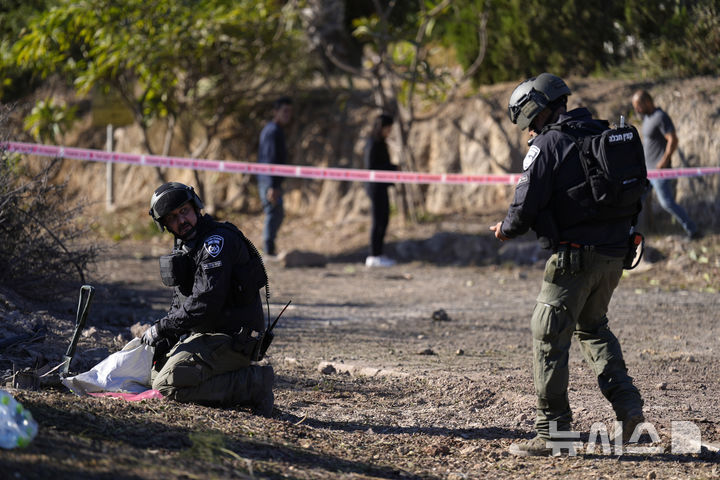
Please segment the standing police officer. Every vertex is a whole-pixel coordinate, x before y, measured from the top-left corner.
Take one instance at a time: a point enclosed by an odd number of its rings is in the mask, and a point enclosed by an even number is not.
[[[553,431],[553,440],[572,439],[569,434],[572,415],[568,398],[568,354],[573,333],[578,339],[584,356],[596,375],[601,392],[611,403],[618,420],[623,422],[623,441],[627,441],[637,425],[644,421],[641,396],[628,375],[619,342],[609,328],[606,314],[611,297],[622,275],[623,259],[629,248],[628,239],[633,217],[606,219],[594,218],[586,203],[572,199],[567,192],[586,180],[574,138],[556,129],[544,128],[553,124],[567,124],[578,131],[593,134],[607,130],[607,123],[594,120],[586,107],[566,111],[567,98],[571,93],[564,81],[555,75],[543,73],[520,84],[512,93],[509,103],[509,118],[522,129],[528,128],[532,137],[531,145],[523,162],[523,173],[517,184],[513,201],[504,220],[490,227],[500,241],[506,241],[533,229],[543,247],[554,251],[546,264],[543,283],[532,316],[534,382],[537,396],[536,435],[532,440],[511,444],[510,453],[523,456],[553,454],[549,442]],[[559,250],[568,253],[559,262]]]
[[[149,213],[160,229],[169,231],[176,237],[172,254],[161,257],[160,264],[163,284],[174,287],[172,303],[167,315],[154,323],[142,336],[142,342],[156,348],[152,376],[152,387],[176,401],[225,406],[239,405],[252,407],[254,413],[269,417],[272,413],[274,399],[272,388],[274,377],[272,367],[251,364],[257,359],[265,326],[259,289],[267,284],[267,276],[258,252],[233,224],[216,222],[209,215],[200,213],[203,203],[191,187],[177,182],[170,182],[160,186],[152,196]]]

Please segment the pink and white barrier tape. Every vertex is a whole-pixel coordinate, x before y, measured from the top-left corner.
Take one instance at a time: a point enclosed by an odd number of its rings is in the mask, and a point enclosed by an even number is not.
[[[178,168],[234,173],[256,174],[300,178],[371,182],[429,184],[497,184],[514,185],[522,174],[487,174],[477,175],[455,174],[441,174],[410,172],[301,166],[213,160],[111,152],[98,150],[15,142],[5,142],[4,146],[9,152],[50,157],[57,157],[106,163],[120,163],[159,167]],[[711,175],[720,173],[720,167],[697,167],[655,170],[648,171],[648,178],[675,178]]]

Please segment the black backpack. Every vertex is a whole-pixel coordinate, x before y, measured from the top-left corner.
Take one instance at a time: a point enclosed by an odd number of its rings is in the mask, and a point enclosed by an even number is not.
[[[585,175],[584,182],[568,190],[568,196],[582,203],[591,198],[595,205],[596,218],[600,220],[609,220],[632,216],[634,224],[641,209],[641,199],[649,187],[642,143],[636,128],[631,125],[623,125],[621,119],[621,126],[606,129],[599,133],[589,133],[571,123],[554,124],[548,127],[565,133],[572,137],[578,149],[581,162]]]

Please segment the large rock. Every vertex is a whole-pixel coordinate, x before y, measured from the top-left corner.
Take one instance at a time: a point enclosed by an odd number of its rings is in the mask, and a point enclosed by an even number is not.
[[[327,263],[327,258],[323,255],[318,253],[298,250],[292,250],[287,252],[284,252],[278,256],[278,259],[282,264],[286,268],[311,267],[325,267]]]

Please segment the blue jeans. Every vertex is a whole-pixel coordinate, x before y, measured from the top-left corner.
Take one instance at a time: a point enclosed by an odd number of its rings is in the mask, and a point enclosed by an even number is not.
[[[672,215],[680,223],[682,227],[689,236],[696,232],[697,228],[695,224],[689,217],[686,211],[680,205],[676,203],[675,198],[674,184],[672,180],[668,179],[650,179],[657,198],[662,208]]]
[[[284,217],[284,211],[282,193],[281,193],[277,202],[273,204],[267,200],[267,188],[260,188],[260,194],[265,218],[263,234],[263,250],[266,255],[276,255],[275,239],[279,230]]]

